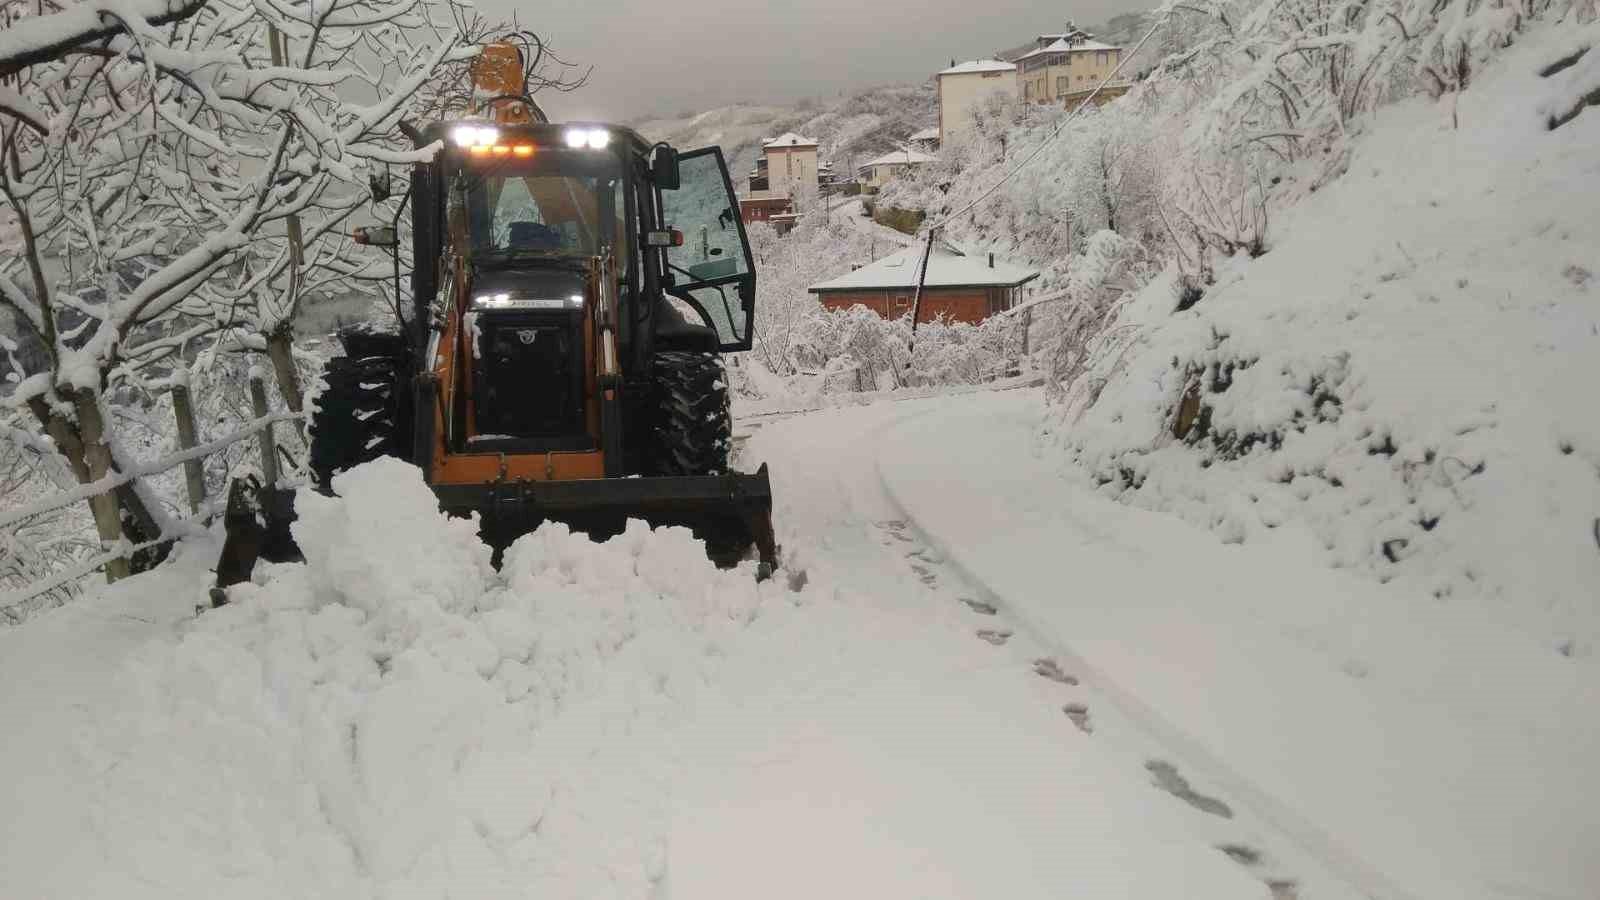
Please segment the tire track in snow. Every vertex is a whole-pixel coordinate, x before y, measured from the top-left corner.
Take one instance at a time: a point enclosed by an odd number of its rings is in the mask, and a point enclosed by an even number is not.
[[[1083,688],[1102,699],[1146,739],[1165,754],[1145,761],[1155,786],[1203,812],[1232,820],[1235,808],[1242,809],[1323,868],[1327,874],[1371,900],[1421,900],[1338,842],[1335,838],[1256,785],[1132,693],[1127,691],[1061,640],[1056,639],[976,575],[942,541],[919,524],[883,473],[881,461],[874,459],[874,469],[882,496],[893,513],[901,540],[924,547],[940,559],[939,565],[954,575],[974,598],[958,598],[978,615],[1006,616],[1028,640],[1047,651],[1035,664],[1035,672],[1048,679]],[[1253,872],[1265,861],[1252,843],[1219,842],[1218,849]],[[1274,900],[1297,900],[1301,881],[1271,874],[1261,875]],[[1197,792],[1169,759],[1181,760],[1186,768],[1232,800],[1231,804]],[[1069,702],[1062,710],[1082,731],[1091,732],[1088,706]],[[873,431],[874,435],[901,427],[927,413],[898,418]],[[1004,628],[985,628],[996,633]]]

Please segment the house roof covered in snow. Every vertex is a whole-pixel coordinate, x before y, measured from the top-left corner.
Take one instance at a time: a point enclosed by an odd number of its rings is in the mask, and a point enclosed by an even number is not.
[[[1122,48],[1092,40],[1086,40],[1072,43],[1064,39],[1059,39],[1044,47],[1036,49],[1019,57],[1018,60],[1044,55],[1071,52],[1117,50]]]
[[[937,73],[939,75],[951,75],[977,73],[1014,71],[1016,67],[1011,63],[993,59],[984,59],[965,62],[952,66]]]
[[[908,141],[933,141],[939,139],[940,133],[937,126],[931,126],[916,132],[909,136]]]
[[[936,161],[937,157],[915,149],[900,149],[882,155],[861,164],[858,168],[863,168],[880,165],[910,165],[923,164]]]
[[[818,142],[792,132],[788,132],[774,139],[763,142],[763,147],[818,147]]]
[[[991,265],[987,254],[966,255],[952,245],[937,242],[929,259],[924,286],[932,288],[961,287],[1015,287],[1037,278],[1039,274],[1036,270],[997,260]],[[840,277],[810,286],[808,290],[813,293],[904,288],[915,289],[924,247],[919,243]]]

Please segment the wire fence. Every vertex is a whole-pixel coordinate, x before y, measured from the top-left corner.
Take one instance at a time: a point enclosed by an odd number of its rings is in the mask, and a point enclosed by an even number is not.
[[[252,371],[250,381],[254,418],[224,436],[202,443],[197,442],[193,407],[188,398],[188,388],[179,384],[171,387],[180,450],[149,461],[131,463],[120,459],[121,467],[97,480],[0,512],[0,529],[15,528],[41,516],[108,495],[139,481],[183,467],[186,471],[185,485],[190,516],[164,520],[157,536],[136,543],[125,536],[114,542],[101,541],[102,551],[39,580],[0,594],[0,610],[10,609],[32,599],[67,586],[119,560],[127,560],[202,530],[206,521],[216,512],[214,505],[207,502],[200,464],[206,459],[240,443],[254,439],[260,444],[262,471],[272,480],[277,468],[277,444],[273,431],[277,423],[303,419],[303,414],[286,411],[268,411],[262,374]]]

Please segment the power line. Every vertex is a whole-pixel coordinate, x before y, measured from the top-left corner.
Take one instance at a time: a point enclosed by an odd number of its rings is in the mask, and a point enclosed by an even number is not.
[[[1129,60],[1136,55],[1167,19],[1165,15],[1158,19],[1128,53],[1120,57],[1117,64],[1067,116],[1052,131],[1037,147],[1002,177],[967,204],[927,227],[926,244],[921,260],[912,309],[911,333],[908,348],[906,368],[907,376],[911,373],[914,365],[917,329],[920,317],[920,304],[924,292],[926,275],[936,234],[941,228],[970,211],[1039,156],[1043,151],[1080,112],[1091,104],[1105,86],[1117,77]]]
[[[1043,151],[1082,110],[1089,106],[1107,84],[1116,78],[1123,68],[1166,21],[1166,16],[1161,16],[1130,51],[1121,57],[1112,72],[1101,80],[1084,100],[1068,114],[1038,146],[1007,173],[970,202],[929,227],[930,234],[970,211],[1040,155]]]

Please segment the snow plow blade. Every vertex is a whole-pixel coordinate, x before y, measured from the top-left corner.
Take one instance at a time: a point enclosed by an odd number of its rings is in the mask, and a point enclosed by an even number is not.
[[[561,522],[599,539],[621,533],[628,519],[642,519],[653,527],[678,526],[690,528],[707,546],[708,557],[721,568],[733,567],[755,546],[759,558],[758,579],[770,577],[777,567],[777,548],[771,518],[772,496],[765,464],[756,472],[701,476],[666,476],[545,481],[499,482],[465,485],[433,484],[442,511],[452,515],[480,514],[482,538],[494,548],[496,565],[503,548],[546,521]],[[252,476],[233,481],[224,518],[225,542],[216,570],[216,584],[210,595],[214,606],[226,601],[226,587],[249,580],[257,559],[279,562],[302,559],[289,529],[295,518],[293,489],[267,488]]]

